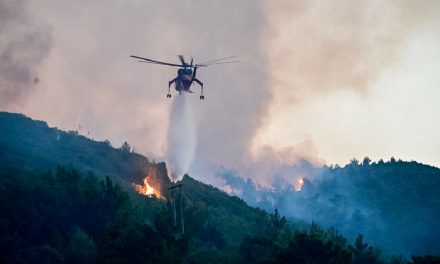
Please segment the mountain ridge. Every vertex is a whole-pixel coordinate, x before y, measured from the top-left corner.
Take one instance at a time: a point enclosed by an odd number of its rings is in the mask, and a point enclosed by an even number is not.
[[[241,198],[230,195],[213,186],[205,184],[185,175],[180,182],[184,187],[182,203],[191,209],[185,213],[194,226],[201,226],[203,231],[196,229],[191,231],[202,236],[218,236],[216,243],[239,246],[245,234],[262,235],[268,231],[258,225],[267,225],[268,213],[278,209],[281,214],[291,218],[295,228],[303,229],[309,227],[308,223],[314,221],[327,227],[335,227],[352,239],[360,233],[365,234],[366,239],[385,248],[387,252],[410,255],[415,254],[437,254],[440,250],[436,235],[440,231],[434,220],[440,216],[440,176],[440,169],[415,162],[404,162],[393,159],[388,162],[371,163],[368,159],[361,162],[354,160],[343,168],[338,167],[325,169],[321,183],[305,180],[300,193],[281,178],[275,183],[286,188],[278,190],[257,189],[253,183],[229,172],[219,176],[234,187],[243,189]],[[65,132],[56,128],[50,128],[45,121],[36,121],[21,114],[0,112],[0,171],[12,170],[43,173],[48,171],[57,174],[58,167],[77,170],[81,173],[91,173],[103,180],[108,176],[134,194],[134,184],[142,185],[145,178],[149,178],[152,186],[159,189],[165,197],[169,197],[168,189],[171,185],[165,162],[155,163],[125,147],[114,148],[107,142],[98,142],[80,135],[74,131]],[[136,204],[141,205],[147,201],[135,197]],[[224,237],[218,235],[218,229]],[[415,239],[419,243],[410,243]],[[67,172],[70,176],[76,173]],[[200,222],[200,218],[208,220]],[[304,222],[296,222],[300,218]],[[411,228],[405,227],[412,224]]]
[[[0,157],[3,161],[0,167],[5,169],[9,167],[27,170],[53,170],[60,166],[74,168],[80,171],[91,171],[100,177],[110,176],[126,185],[137,184],[142,184],[150,169],[154,169],[156,173],[151,173],[150,177],[155,177],[154,181],[159,182],[158,186],[163,186],[164,192],[171,183],[167,173],[165,162],[156,163],[150,162],[145,156],[133,152],[128,149],[112,147],[108,141],[95,141],[79,134],[75,131],[66,132],[57,128],[49,127],[47,123],[43,121],[34,120],[22,114],[14,113],[0,112]]]

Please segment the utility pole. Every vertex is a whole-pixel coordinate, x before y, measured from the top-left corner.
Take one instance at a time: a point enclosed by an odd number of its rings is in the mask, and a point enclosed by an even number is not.
[[[173,222],[175,230],[177,230],[177,223],[176,208],[176,204],[175,189],[178,189],[180,202],[180,219],[181,235],[185,234],[184,233],[184,227],[183,202],[182,192],[181,187],[184,185],[180,183],[179,184],[173,185],[169,188],[167,189],[171,190],[172,201],[173,211]]]
[[[183,237],[184,233],[184,223],[183,206],[183,200],[181,187],[179,187],[179,191],[180,205],[180,209],[181,225],[181,234]],[[182,186],[182,185],[183,184],[179,185]]]

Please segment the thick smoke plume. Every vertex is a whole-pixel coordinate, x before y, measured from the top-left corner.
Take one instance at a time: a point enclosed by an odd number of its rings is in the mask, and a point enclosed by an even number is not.
[[[218,167],[234,168],[251,167],[263,160],[265,146],[270,146],[276,151],[293,146],[298,157],[310,157],[303,149],[312,153],[324,153],[319,139],[326,136],[326,129],[314,129],[316,135],[304,127],[314,120],[328,119],[329,110],[317,105],[316,116],[302,115],[306,103],[330,95],[342,89],[364,94],[386,68],[398,60],[402,44],[423,17],[431,17],[439,9],[437,1],[390,1],[386,2],[364,1],[323,2],[319,1],[238,1],[228,0],[215,2],[185,1],[98,1],[91,3],[85,0],[63,2],[51,0],[29,6],[27,0],[12,1],[0,0],[1,58],[1,106],[27,93],[33,85],[38,66],[48,53],[52,39],[54,44],[39,74],[39,88],[23,106],[4,109],[22,112],[32,117],[45,120],[63,129],[75,129],[80,126],[95,139],[109,139],[116,147],[126,140],[139,152],[157,159],[163,159],[167,154],[167,122],[163,122],[169,109],[169,103],[164,96],[167,82],[175,76],[175,69],[138,63],[128,58],[131,53],[155,59],[178,63],[176,53],[194,57],[196,62],[237,54],[241,63],[216,66],[200,69],[197,77],[205,83],[206,103],[194,105],[199,130],[195,158],[199,161],[189,168],[193,176],[200,178],[214,174]],[[50,28],[42,27],[37,18],[43,18]],[[346,138],[341,138],[340,145],[346,145]],[[297,147],[307,141],[307,148]]]
[[[171,104],[165,97],[168,81],[175,77],[175,68],[137,63],[129,58],[130,54],[177,63],[176,54],[195,57],[195,63],[236,54],[241,63],[214,66],[200,69],[197,77],[205,83],[206,102],[194,104],[198,135],[194,161],[189,170],[190,175],[212,183],[218,167],[245,169],[244,177],[254,177],[254,172],[269,171],[262,177],[270,177],[280,154],[281,161],[299,160],[303,157],[315,164],[326,143],[318,140],[327,136],[327,129],[311,129],[305,128],[311,121],[339,120],[328,116],[335,105],[327,107],[316,105],[316,117],[304,112],[305,105],[316,99],[331,95],[343,89],[363,95],[368,93],[371,86],[388,66],[398,61],[402,46],[422,17],[431,17],[439,9],[437,1],[342,1],[265,1],[243,0],[205,1],[93,1],[64,1],[48,0],[31,6],[32,19],[23,17],[27,12],[26,1],[1,1],[2,40],[16,39],[13,28],[22,25],[38,39],[31,43],[46,43],[50,35],[53,39],[53,47],[41,70],[39,88],[23,106],[5,109],[21,112],[64,129],[75,129],[80,126],[92,137],[100,140],[109,139],[116,147],[126,140],[139,152],[155,159],[165,159],[168,152],[168,114]],[[32,82],[36,64],[22,64],[32,66],[23,73],[25,82],[19,80],[13,83],[17,86]],[[39,32],[38,23],[33,23],[36,17],[44,18],[53,31]],[[344,127],[340,140],[333,140],[346,147],[347,131]],[[2,67],[6,57],[19,53],[6,51],[2,43]],[[2,101],[5,102],[4,73],[2,68]],[[342,152],[350,154],[351,147],[338,148]],[[32,45],[24,54],[44,45]],[[274,154],[267,155],[266,146],[272,147]],[[12,21],[13,26],[7,26],[4,21]],[[39,52],[36,61],[46,53]],[[275,160],[272,164],[264,165],[269,160]],[[331,124],[330,131],[338,125]],[[331,154],[321,157],[331,159]],[[14,44],[14,50],[22,47]]]
[[[430,10],[435,6],[434,1],[422,1],[415,3],[411,1],[400,0],[386,1],[353,1],[345,0],[336,2],[315,0],[309,1],[296,1],[266,2],[266,8],[268,20],[266,46],[270,49],[269,58],[271,84],[278,91],[276,99],[285,103],[295,101],[304,101],[310,97],[322,96],[339,89],[347,89],[365,94],[384,69],[399,60],[404,42],[422,21],[434,13]]]
[[[196,147],[196,127],[192,105],[188,94],[184,93],[174,97],[173,103],[170,114],[170,123],[168,133],[168,153],[169,165],[172,171],[172,176],[174,180],[178,180],[186,173],[187,173],[193,161]]]
[[[282,152],[286,147],[292,147],[297,156],[309,157],[308,152],[298,151],[297,145],[305,141],[316,147],[316,154],[331,162],[345,162],[355,156],[366,155],[385,158],[397,153],[409,153],[402,146],[392,154],[385,146],[391,142],[404,142],[409,139],[399,135],[387,136],[386,130],[395,131],[395,126],[385,125],[392,100],[397,97],[389,95],[394,88],[392,83],[383,84],[379,82],[391,71],[399,67],[415,34],[423,28],[432,34],[437,34],[425,26],[438,27],[439,20],[434,10],[439,10],[438,1],[421,1],[416,3],[412,1],[323,1],[317,0],[291,1],[265,1],[265,14],[267,18],[264,47],[267,52],[268,65],[267,80],[272,96],[269,109],[263,123],[254,135],[254,143],[253,150],[257,159],[264,154],[264,147],[268,146]],[[400,93],[413,88],[400,87],[394,89]],[[366,146],[366,140],[374,143],[375,148]],[[371,128],[376,122],[379,129],[371,132]],[[410,112],[414,112],[412,104],[405,106]],[[413,133],[410,138],[420,138],[419,134]],[[350,146],[341,151],[341,145]],[[396,80],[403,76],[396,75]],[[425,117],[428,112],[419,116]],[[409,71],[406,75],[414,74]],[[320,159],[315,156],[312,160]]]
[[[389,91],[379,94],[386,107],[374,117],[380,123],[353,134],[339,122],[343,119],[352,126],[365,124],[357,113],[341,108],[346,115],[331,115],[343,101],[321,106],[316,100],[335,95],[342,91],[355,94],[364,99],[381,75],[399,60],[405,43],[422,21],[431,20],[425,35],[436,39],[439,26],[439,1],[352,1],[286,0],[276,1],[234,0],[212,1],[158,1],[154,0],[136,1],[65,1],[51,0],[30,2],[22,0],[0,0],[0,107],[10,111],[17,111],[67,130],[81,126],[89,136],[99,140],[108,139],[116,146],[127,140],[138,152],[159,160],[168,158],[177,177],[185,173],[209,183],[228,182],[215,176],[221,167],[238,170],[239,180],[250,178],[258,185],[293,187],[299,178],[318,178],[321,172],[315,165],[324,161],[319,156],[328,142],[319,140],[328,136],[329,141],[336,142],[338,151],[351,154],[354,148],[346,139],[354,134],[353,145],[361,146],[363,152],[372,133],[377,131],[382,143],[387,143],[387,133],[382,132],[385,127],[398,128],[385,118],[393,104],[387,102],[399,96]],[[176,54],[194,56],[196,62],[237,54],[241,63],[201,68],[197,77],[205,83],[206,102],[191,103],[192,97],[175,95],[172,103],[165,98],[168,81],[175,77],[177,69],[138,63],[130,59],[130,54],[177,63]],[[21,105],[12,107],[10,103],[26,97],[37,77],[40,79],[38,89]],[[405,109],[397,113],[396,124],[410,125],[402,115],[418,109]],[[37,18],[44,18],[49,27],[42,26]],[[286,204],[292,204],[295,200],[284,197]],[[393,130],[392,139],[401,138]],[[426,104],[412,101],[410,106]],[[433,131],[430,140],[438,138]],[[334,153],[322,157],[331,159]],[[237,188],[230,181],[228,187]]]
[[[108,139],[115,146],[119,146],[126,140],[136,151],[156,160],[166,159],[168,151],[167,143],[168,115],[171,105],[165,96],[169,80],[175,77],[177,68],[140,63],[130,58],[131,54],[174,63],[178,63],[177,54],[183,54],[188,59],[193,56],[196,63],[233,55],[237,56],[241,63],[220,65],[200,69],[196,75],[205,85],[205,102],[198,101],[193,104],[198,125],[198,142],[195,155],[198,162],[188,170],[192,176],[201,179],[212,175],[214,166],[238,166],[245,161],[252,138],[266,112],[271,99],[270,90],[266,84],[267,74],[264,51],[261,47],[265,16],[261,1],[247,0],[240,1],[228,0],[215,2],[185,1],[99,1],[91,3],[85,0],[63,2],[50,0],[33,5],[32,13],[44,18],[52,28],[53,47],[42,71],[38,88],[24,106],[9,110],[22,112],[34,118],[43,119],[52,125],[67,130],[82,128],[82,132],[98,140]]]
[[[39,80],[37,70],[45,57],[47,56],[51,46],[51,37],[48,28],[40,23],[35,17],[32,17],[28,10],[28,4],[26,0],[8,1],[1,0],[0,3],[0,109],[19,103],[21,99],[28,95],[32,88]]]

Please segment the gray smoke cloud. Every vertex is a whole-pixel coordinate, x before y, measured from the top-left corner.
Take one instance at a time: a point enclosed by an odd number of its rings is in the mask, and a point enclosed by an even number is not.
[[[425,1],[417,2],[396,0],[384,2],[374,1],[289,1],[265,1],[264,6],[266,21],[263,33],[265,41],[261,45],[267,53],[267,84],[271,91],[272,99],[268,110],[262,124],[254,135],[253,156],[247,163],[247,170],[243,174],[264,182],[272,181],[276,175],[277,169],[286,165],[298,165],[305,159],[316,165],[325,163],[325,157],[319,157],[319,148],[307,134],[297,137],[297,145],[291,145],[294,140],[284,139],[285,144],[280,148],[282,138],[271,139],[270,129],[279,137],[290,134],[278,132],[285,130],[290,132],[294,138],[310,117],[297,115],[309,107],[308,103],[336,94],[342,90],[353,93],[363,100],[367,99],[371,89],[386,70],[399,63],[406,43],[416,31],[424,27],[440,24],[436,12],[440,7],[438,1]],[[313,103],[322,119],[332,118],[331,109]],[[290,171],[287,176],[294,180],[296,173]],[[270,144],[272,140],[278,142],[277,148]],[[316,134],[324,136],[325,130]]]
[[[197,76],[205,85],[205,102],[199,102],[197,94],[189,98],[193,107],[197,142],[193,162],[188,171],[194,177],[214,182],[217,168],[237,168],[246,172],[243,177],[251,177],[258,172],[264,171],[262,178],[272,176],[270,172],[281,159],[283,166],[289,163],[301,163],[304,158],[315,163],[324,162],[318,156],[320,147],[307,140],[297,146],[281,151],[265,146],[266,142],[255,143],[255,137],[270,120],[273,112],[293,102],[300,107],[301,103],[311,98],[325,96],[339,89],[347,89],[366,94],[370,85],[386,66],[397,60],[400,44],[423,18],[423,14],[434,13],[436,2],[389,1],[385,3],[372,1],[342,2],[314,1],[256,1],[252,0],[198,1],[115,1],[62,1],[49,0],[28,5],[23,1],[2,1],[1,17],[2,43],[10,43],[9,49],[2,47],[1,58],[15,58],[24,78],[8,78],[2,81],[2,95],[16,90],[9,87],[24,87],[20,91],[30,89],[36,68],[45,56],[49,55],[39,70],[39,84],[26,104],[5,109],[22,112],[34,118],[47,120],[49,124],[65,129],[81,129],[82,133],[99,140],[109,139],[115,147],[127,140],[137,151],[154,159],[165,160],[170,154],[169,129],[172,124],[169,118],[173,103],[166,99],[167,82],[176,76],[176,68],[139,63],[128,56],[132,54],[177,63],[176,54],[191,56],[198,62],[237,54],[241,63],[221,65],[200,69]],[[32,41],[15,43],[11,40],[20,39],[12,28],[21,26]],[[33,63],[24,63],[17,54],[29,54]],[[287,120],[285,124],[301,126],[301,120],[294,122]],[[40,24],[50,25],[41,32]],[[2,70],[2,79],[6,78],[7,70]],[[33,23],[37,17],[41,23]],[[8,27],[3,21],[10,21]]]
[[[46,1],[0,0],[0,107],[5,110],[20,112],[65,130],[75,129],[97,140],[109,139],[116,147],[127,141],[139,152],[152,159],[169,160],[177,176],[187,172],[195,178],[224,187],[257,190],[258,184],[275,188],[280,187],[294,197],[299,179],[320,178],[323,170],[319,165],[325,162],[319,155],[319,147],[306,137],[295,146],[284,146],[281,150],[272,146],[270,140],[259,139],[259,133],[271,123],[275,114],[288,106],[291,111],[300,110],[304,103],[316,98],[321,98],[341,90],[351,91],[363,97],[367,97],[373,84],[386,69],[399,61],[402,45],[420,25],[429,20],[435,20],[433,28],[439,29],[438,17],[440,1],[412,1],[402,0],[380,1],[355,1],[283,0],[279,1],[231,0],[216,1],[178,0],[163,1],[149,0]],[[214,66],[200,69],[197,76],[205,85],[205,102],[198,101],[198,94],[182,97],[173,94],[173,102],[166,98],[168,82],[176,76],[176,68],[139,63],[128,56],[132,54],[163,61],[178,63],[177,54],[194,57],[195,63],[237,54],[240,63]],[[288,112],[277,129],[301,127],[309,116],[292,119]],[[222,168],[237,170],[235,183],[216,176]],[[283,201],[287,207],[296,202],[294,198],[282,195]],[[312,216],[312,211],[305,207],[297,216]],[[326,119],[332,109],[318,109]],[[242,193],[243,197],[256,200],[254,193]],[[350,148],[341,141],[340,151]],[[39,80],[38,87],[32,83],[37,76]],[[254,182],[242,179],[252,178]],[[302,208],[293,206],[292,210]]]
[[[166,98],[167,82],[175,77],[177,68],[139,63],[128,56],[133,54],[154,59],[178,63],[177,54],[183,54],[187,58],[193,56],[196,63],[232,55],[236,55],[241,62],[236,64],[218,65],[199,69],[197,77],[205,84],[205,101],[199,101],[197,94],[191,97],[198,134],[194,162],[189,169],[190,174],[201,179],[213,176],[212,169],[218,166],[239,166],[249,157],[248,150],[254,134],[266,112],[271,98],[270,90],[266,83],[267,69],[264,51],[261,47],[265,18],[261,2],[248,0],[242,1],[201,2],[197,1],[131,1],[123,3],[119,1],[88,1],[62,2],[49,0],[33,6],[33,12],[47,19],[45,21],[53,27],[54,44],[49,57],[43,68],[39,88],[28,103],[17,110],[35,118],[47,120],[49,124],[65,129],[81,129],[82,133],[99,140],[109,139],[116,147],[127,141],[138,151],[154,159],[163,160],[168,157],[168,128],[172,125],[168,117],[173,104]]]
[[[288,1],[266,2],[265,8],[268,19],[266,35],[266,49],[270,50],[269,57],[271,85],[277,93],[276,99],[284,103],[304,101],[311,97],[324,96],[338,89],[347,89],[364,95],[368,94],[368,90],[384,70],[399,60],[403,43],[418,26],[428,19],[436,18],[435,10],[439,8],[438,1],[421,1],[417,2],[402,0],[384,1],[327,1],[313,0],[311,1]]]
[[[30,13],[29,8],[28,1],[24,0],[11,1],[7,0],[2,0],[0,3],[0,109],[5,109],[9,106],[16,104],[20,104],[22,99],[26,97],[30,94],[31,90],[38,82],[38,68],[49,53],[51,46],[51,40],[50,29],[36,17]]]

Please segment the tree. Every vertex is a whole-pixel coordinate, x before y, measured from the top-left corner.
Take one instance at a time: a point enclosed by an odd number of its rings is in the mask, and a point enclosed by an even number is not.
[[[367,156],[365,157],[364,158],[362,164],[363,166],[367,166],[370,165],[371,161],[371,159]]]
[[[131,151],[131,147],[128,143],[128,142],[125,141],[120,148],[123,152],[128,153],[132,152]]]
[[[106,139],[105,141],[104,139],[104,144],[108,147],[112,147],[112,146],[110,141]]]
[[[279,212],[276,208],[273,214],[269,214],[268,217],[267,222],[265,226],[266,228],[265,232],[268,237],[273,240],[276,241],[287,237],[288,238],[290,234],[290,230],[287,224],[287,221],[284,216],[282,218]]]
[[[319,230],[312,230],[309,232],[299,232],[295,234],[294,239],[290,241],[288,247],[281,252],[279,259],[280,263],[299,263],[303,264],[322,263],[346,264],[351,263],[351,254],[346,248],[327,240],[322,239],[321,232],[316,232]]]
[[[98,262],[103,263],[157,263],[161,260],[162,254],[162,243],[161,238],[153,227],[142,218],[137,213],[131,206],[123,206],[118,212],[114,220],[106,229],[102,240],[99,246],[98,255]]]
[[[440,263],[440,256],[435,256],[429,255],[427,256],[412,256],[411,260],[412,260],[411,264],[427,264]]]
[[[241,244],[239,249],[240,253],[243,258],[245,263],[276,263],[276,252],[279,251],[279,247],[272,242],[274,241],[266,237],[246,237]]]
[[[381,259],[381,254],[379,250],[374,248],[370,246],[365,242],[364,241],[363,235],[358,235],[358,236],[355,241],[354,248],[352,248],[352,251],[354,255],[354,258],[353,263],[356,264],[378,264],[383,263]]]
[[[219,249],[224,249],[227,245],[227,243],[222,233],[214,226],[215,227],[206,227],[202,229],[199,235],[200,239],[207,244],[214,246]]]
[[[358,160],[355,158],[354,158],[350,160],[350,165],[357,165],[355,166],[359,165],[359,160]]]
[[[75,228],[75,229],[71,235],[66,254],[66,263],[94,263],[96,255],[95,244],[93,240],[83,231],[79,228]]]

